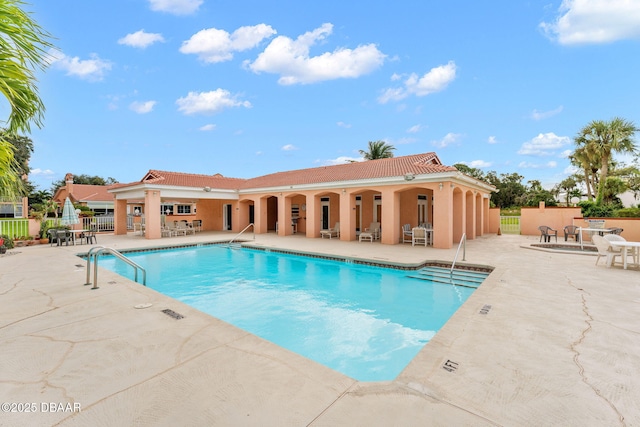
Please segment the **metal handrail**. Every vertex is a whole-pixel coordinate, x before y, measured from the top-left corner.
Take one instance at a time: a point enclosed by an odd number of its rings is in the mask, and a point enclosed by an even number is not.
[[[455,265],[461,246],[463,247],[463,259],[461,260],[465,261],[466,259],[466,233],[463,233],[462,237],[459,243],[450,271],[450,276],[451,274],[452,276]]]
[[[98,279],[98,256],[104,252],[106,252],[115,256],[119,259],[130,265],[134,268],[134,281],[138,282],[138,269],[142,271],[143,279],[142,285],[146,286],[146,270],[141,266],[127,258],[118,251],[112,248],[98,246],[90,249],[88,254],[87,263],[87,283],[84,285],[91,285],[90,278],[91,257],[94,257],[94,280],[92,289],[98,289],[97,283]]]
[[[253,240],[255,240],[255,228],[254,223],[250,223],[239,233],[231,239],[228,243],[228,245],[231,245],[235,239],[239,237],[241,235],[250,227],[254,227],[253,230]]]

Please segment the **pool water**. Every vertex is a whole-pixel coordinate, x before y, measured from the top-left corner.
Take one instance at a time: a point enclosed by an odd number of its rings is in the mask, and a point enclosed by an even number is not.
[[[409,278],[407,271],[348,263],[317,258],[247,249],[234,249],[213,245],[194,248],[184,248],[158,251],[125,253],[127,257],[147,270],[147,286],[218,318],[360,381],[382,381],[394,379],[472,293],[473,289]],[[113,257],[100,257],[99,265],[133,279],[132,267]]]

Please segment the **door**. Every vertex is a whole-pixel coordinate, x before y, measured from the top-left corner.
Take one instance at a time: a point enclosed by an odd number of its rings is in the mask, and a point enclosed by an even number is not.
[[[325,230],[330,228],[329,223],[330,218],[329,217],[329,198],[322,198],[321,201],[321,229]]]
[[[223,229],[226,230],[232,230],[232,205],[230,204],[225,204],[223,207],[223,221],[224,225]]]

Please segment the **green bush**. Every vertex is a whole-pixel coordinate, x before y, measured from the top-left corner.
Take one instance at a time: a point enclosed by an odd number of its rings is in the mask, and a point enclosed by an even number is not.
[[[598,205],[592,201],[583,201],[577,204],[582,208],[582,214],[584,218],[614,217],[618,211],[615,206],[609,205]]]
[[[5,240],[4,241],[3,245],[8,249],[13,249],[14,247],[14,243],[12,238],[11,238],[7,235],[0,235],[0,238]]]
[[[618,210],[616,216],[621,217],[640,217],[640,208],[624,208]]]

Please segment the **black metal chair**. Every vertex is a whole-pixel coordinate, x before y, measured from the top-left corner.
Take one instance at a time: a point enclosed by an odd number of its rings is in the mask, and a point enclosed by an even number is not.
[[[557,243],[557,230],[550,228],[552,227],[546,226],[539,226],[538,229],[539,229],[541,233],[540,242],[544,238],[545,243],[546,242],[550,242],[551,237],[554,236]]]
[[[569,236],[573,236],[574,240],[577,242],[579,238],[579,230],[578,232],[579,227],[574,225],[568,225],[563,228],[564,233],[564,240],[567,241]]]
[[[86,231],[83,233],[83,237],[86,243],[89,244],[93,243],[97,243],[96,232],[96,230],[93,226],[90,230]]]

